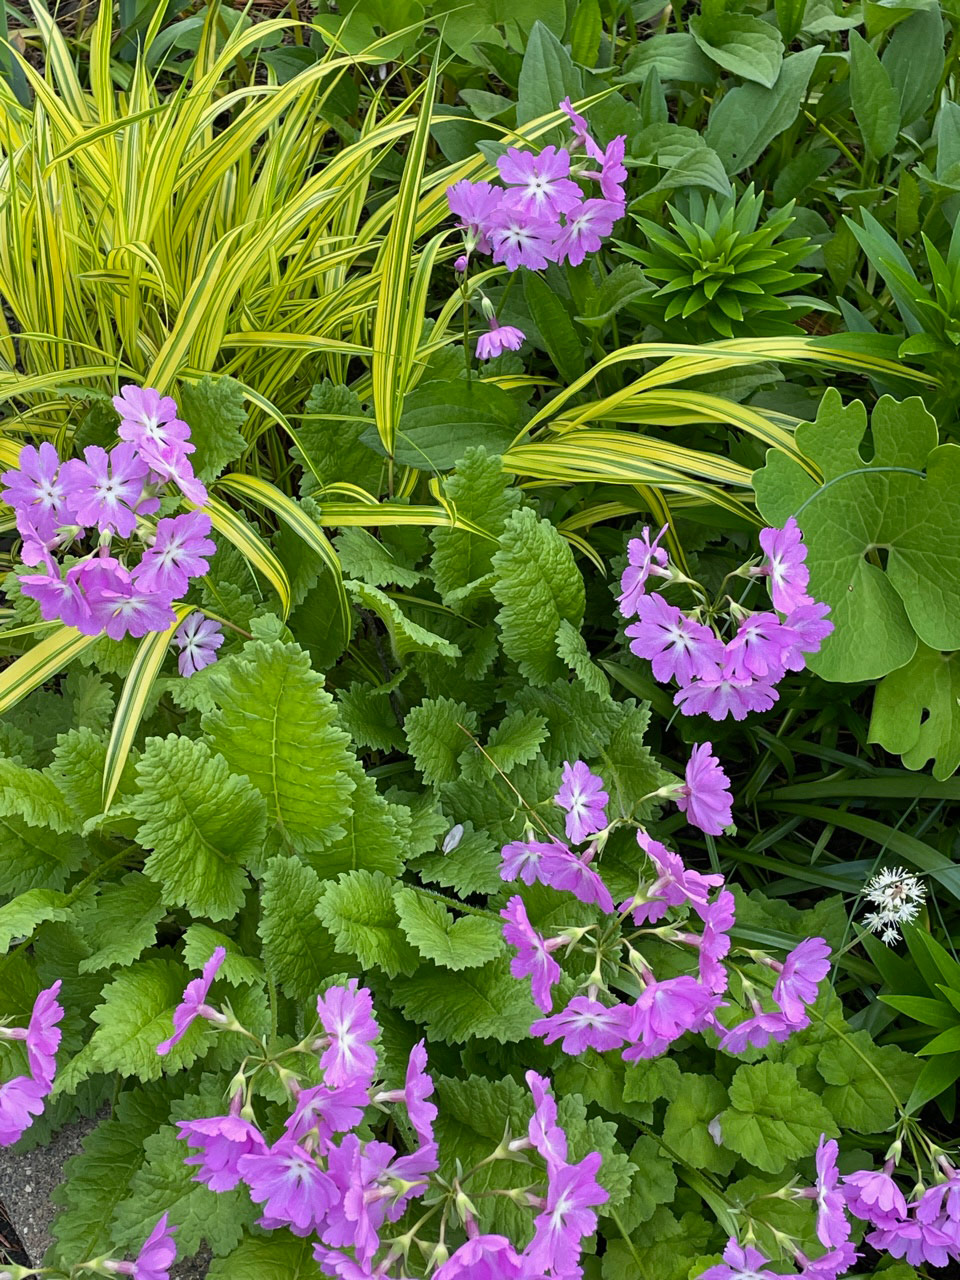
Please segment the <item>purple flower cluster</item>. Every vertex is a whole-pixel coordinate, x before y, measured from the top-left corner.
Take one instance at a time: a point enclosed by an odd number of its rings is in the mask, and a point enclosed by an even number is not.
[[[914,1266],[943,1267],[960,1261],[960,1171],[941,1155],[935,1185],[915,1188],[914,1199],[909,1202],[893,1176],[897,1160],[890,1156],[880,1170],[864,1169],[842,1176],[837,1168],[838,1143],[821,1136],[816,1155],[816,1179],[813,1186],[793,1191],[794,1198],[815,1200],[817,1215],[817,1235],[826,1252],[812,1261],[799,1252],[800,1272],[786,1272],[813,1280],[835,1280],[849,1270],[860,1256],[851,1242],[852,1227],[850,1214],[874,1228],[865,1237],[866,1243]],[[768,1260],[757,1250],[730,1240],[724,1253],[724,1262],[705,1271],[701,1280],[782,1280],[784,1273],[766,1270]]]
[[[616,947],[626,950],[632,1003],[623,1000],[603,984],[599,955],[585,994],[575,994],[561,1011],[553,1012],[553,990],[563,975],[554,952],[576,946],[589,928],[562,929],[546,938],[530,922],[522,896],[514,895],[502,911],[505,941],[515,950],[510,969],[516,978],[530,977],[533,1000],[546,1017],[535,1020],[530,1031],[574,1056],[589,1048],[599,1051],[622,1049],[625,1061],[658,1056],[685,1033],[711,1030],[720,1037],[720,1047],[734,1053],[782,1039],[810,1024],[805,1008],[816,1000],[818,986],[829,970],[829,948],[822,938],[805,939],[781,963],[761,953],[751,953],[776,974],[770,1008],[764,1009],[746,981],[742,984],[752,1007],[747,1018],[729,1029],[715,1017],[730,983],[724,960],[731,948],[730,931],[735,921],[734,898],[720,874],[705,874],[686,866],[681,857],[640,829],[636,836],[648,869],[641,874],[635,894],[618,908],[593,862],[608,835],[604,782],[581,761],[565,764],[562,785],[554,800],[566,812],[567,841],[590,844],[580,854],[558,839],[513,841],[502,849],[501,877],[506,881],[540,882],[638,927],[634,935],[623,933]],[[729,784],[707,744],[695,748],[677,802],[698,826],[719,833],[732,820]],[[659,980],[633,943],[646,932],[696,954],[696,972]],[[602,987],[612,1003],[599,1000]],[[692,919],[700,925],[695,931],[686,927]]]
[[[751,575],[770,579],[773,610],[749,612],[733,605],[729,617],[738,624],[735,634],[724,642],[716,625],[722,614],[716,608],[706,610],[703,603],[686,613],[656,592],[646,594],[646,583],[651,576],[670,581],[690,581],[671,569],[666,552],[659,544],[663,529],[651,543],[649,529],[628,543],[628,565],[622,576],[619,609],[625,619],[637,618],[626,629],[632,653],[651,662],[654,678],[663,683],[675,680],[680,687],[673,700],[684,715],[706,714],[718,722],[730,715],[741,721],[752,711],[768,710],[778,699],[777,685],[787,672],[803,670],[806,654],[817,652],[834,625],[825,618],[830,608],[805,594],[810,574],[805,564],[806,550],[797,523],[791,516],[783,529],[764,529],[759,538],[767,559]],[[700,619],[705,612],[710,622]]]
[[[193,1152],[185,1162],[198,1170],[193,1178],[218,1193],[244,1185],[263,1213],[258,1225],[266,1229],[285,1228],[302,1237],[317,1236],[313,1254],[326,1275],[351,1280],[382,1278],[404,1250],[380,1238],[386,1224],[397,1222],[411,1202],[424,1196],[439,1165],[434,1126],[437,1114],[423,1040],[410,1051],[403,1088],[388,1090],[376,1088],[378,1029],[370,991],[353,980],[327,990],[317,1000],[318,1023],[297,1050],[316,1054],[323,1081],[304,1089],[295,1073],[284,1070],[283,1077],[294,1102],[281,1135],[270,1142],[259,1128],[241,1082],[235,1087],[227,1114],[178,1122],[179,1135]],[[595,1208],[609,1197],[596,1181],[602,1157],[594,1152],[575,1164],[567,1161],[567,1142],[547,1080],[530,1071],[527,1076],[535,1106],[526,1137],[512,1141],[501,1158],[526,1160],[525,1150],[535,1150],[547,1165],[545,1194],[528,1197],[526,1204],[539,1208],[530,1245],[520,1253],[506,1237],[480,1234],[471,1202],[457,1182],[459,1212],[468,1238],[452,1255],[444,1248],[437,1276],[442,1280],[460,1276],[576,1277],[582,1239],[596,1230]],[[174,1035],[157,1048],[165,1053],[199,1015],[223,1023],[227,1018],[205,1002],[225,954],[219,947],[204,967],[203,976],[190,982],[174,1015]],[[357,1133],[373,1109],[401,1103],[416,1141],[402,1154],[394,1144]],[[131,1264],[114,1264],[121,1272]]]
[[[184,594],[191,579],[207,572],[216,547],[210,539],[211,519],[200,510],[152,521],[169,484],[197,505],[207,502],[206,488],[194,477],[190,459],[189,427],[176,417],[176,403],[152,390],[126,385],[113,401],[121,419],[117,429],[121,442],[110,450],[88,445],[83,457],[62,461],[50,443],[22,448],[18,468],[2,473],[2,498],[13,508],[22,542],[22,563],[39,571],[20,576],[21,593],[37,601],[44,620],[59,620],[89,636],[105,634],[114,640],[165,630],[175,622],[173,601]],[[191,651],[186,663],[181,653],[181,671],[186,675],[214,660],[216,644],[208,631],[205,646],[183,624],[176,637],[179,648]],[[54,552],[76,551],[69,566],[55,559]],[[88,536],[95,545],[84,553],[80,544]]]
[[[18,1076],[0,1085],[0,1148],[13,1145],[43,1111],[45,1101],[52,1089],[56,1066],[56,1055],[61,1039],[59,1024],[64,1015],[64,1010],[57,1000],[62,983],[58,980],[50,987],[40,992],[35,1000],[28,1026],[24,1028],[0,1027],[0,1039],[25,1041],[28,1062],[28,1074]]]
[[[569,148],[546,147],[538,154],[511,147],[496,163],[503,186],[463,179],[447,189],[448,204],[464,233],[464,252],[456,261],[456,269],[465,273],[473,253],[486,254],[512,272],[521,267],[536,271],[545,269],[550,262],[580,265],[588,253],[597,251],[625,210],[625,136],[619,136],[602,149],[589,134],[586,120],[573,111],[569,96],[559,105],[571,122],[574,136]],[[490,308],[488,315],[490,331],[478,340],[477,359],[490,359],[506,350],[517,350],[525,337],[520,329],[499,325]],[[597,195],[587,195],[579,181],[590,182]]]

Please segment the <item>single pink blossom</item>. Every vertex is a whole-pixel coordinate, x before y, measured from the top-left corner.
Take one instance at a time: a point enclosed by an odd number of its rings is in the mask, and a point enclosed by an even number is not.
[[[651,543],[649,527],[644,527],[639,538],[630,539],[627,546],[628,564],[621,577],[621,594],[618,599],[619,610],[622,616],[629,619],[637,613],[637,602],[644,593],[647,580],[650,576],[670,577],[667,551],[660,546],[660,541],[669,526],[664,525]]]
[[[84,451],[84,460],[71,459],[63,464],[61,475],[67,499],[78,523],[90,527],[96,526],[102,532],[114,532],[125,538],[133,535],[137,522],[137,509],[143,495],[143,488],[148,472],[147,465],[133,444],[124,441],[109,452],[98,446],[88,446]]]
[[[602,238],[611,235],[616,220],[623,216],[624,206],[606,199],[589,198],[565,214],[565,223],[554,243],[553,250],[556,262],[562,263],[567,260],[572,266],[581,265],[588,252],[596,252],[602,247]]]
[[[366,988],[358,988],[358,979],[350,979],[346,986],[334,986],[318,998],[317,1009],[322,1026],[330,1038],[330,1044],[321,1055],[320,1064],[325,1072],[325,1084],[335,1087],[357,1080],[369,1087],[376,1069],[377,1053],[372,1046],[380,1031],[373,1016],[372,993]]]
[[[926,1263],[935,1267],[946,1267],[951,1258],[956,1259],[958,1252],[957,1242],[952,1233],[945,1232],[940,1227],[911,1219],[884,1226],[865,1236],[866,1242],[881,1252],[886,1251],[896,1258],[904,1258],[912,1267]]]
[[[131,1276],[135,1280],[168,1280],[170,1268],[176,1257],[176,1248],[173,1237],[178,1227],[168,1225],[168,1215],[164,1213],[142,1246],[134,1262],[106,1260],[101,1264],[104,1270],[117,1274]]]
[[[805,655],[819,651],[825,638],[833,632],[834,624],[825,617],[831,610],[827,604],[813,601],[798,607],[787,616],[782,629],[786,645],[783,655],[784,669],[791,671],[802,671],[806,664]]]
[[[562,1012],[535,1021],[530,1028],[531,1035],[542,1036],[548,1045],[562,1038],[561,1051],[576,1057],[590,1047],[601,1052],[621,1046],[630,1039],[633,1014],[632,1008],[624,1003],[609,1008],[586,996],[574,996]]]
[[[816,1259],[808,1259],[802,1252],[798,1252],[796,1261],[801,1265],[800,1276],[807,1280],[836,1280],[854,1265],[860,1255],[849,1241],[844,1241],[838,1246],[831,1249]]]
[[[191,980],[186,986],[181,1001],[174,1011],[173,1017],[174,1033],[171,1037],[157,1045],[157,1053],[163,1056],[181,1040],[197,1017],[203,1017],[212,1021],[222,1021],[224,1016],[206,1004],[210,989],[226,957],[225,947],[217,946],[203,968],[201,977]]]
[[[503,930],[504,938],[508,945],[517,948],[518,954],[511,959],[511,974],[518,980],[530,975],[533,1000],[542,1011],[549,1013],[552,1008],[551,987],[561,979],[561,967],[550,955],[547,942],[533,927],[528,919],[522,898],[515,894],[499,914],[506,922]]]
[[[503,847],[500,875],[504,881],[520,880],[527,885],[531,885],[540,878],[540,870],[544,858],[548,855],[570,852],[560,842],[550,843],[539,841],[513,841]]]
[[[210,518],[205,512],[193,511],[171,518],[161,518],[157,524],[155,541],[132,572],[132,577],[139,590],[174,598],[184,593],[191,579],[207,573],[209,568],[208,558],[216,552],[216,544],[208,538],[212,527]]]
[[[631,1038],[635,1044],[623,1054],[625,1060],[659,1056],[677,1039],[689,1031],[702,1029],[706,1015],[716,1008],[719,999],[695,979],[686,974],[660,982],[651,977],[634,1005]]]
[[[587,120],[573,109],[569,95],[558,104],[559,109],[566,114],[570,122],[576,145],[585,146],[589,136],[589,128]]]
[[[701,917],[707,907],[710,892],[723,884],[723,876],[718,873],[703,874],[686,866],[680,856],[651,837],[644,830],[637,830],[637,843],[652,862],[657,874],[655,881],[642,895],[621,904],[621,912],[632,910],[634,922],[638,925],[655,922],[665,915],[668,907],[689,903]]]
[[[320,1168],[308,1151],[288,1136],[284,1136],[264,1151],[243,1155],[238,1162],[240,1176],[247,1186],[254,1202],[263,1205],[264,1219],[270,1223],[287,1225],[295,1234],[303,1236],[322,1230],[328,1212],[337,1200],[337,1189],[329,1175]]]
[[[814,1188],[817,1207],[817,1235],[824,1248],[832,1248],[842,1245],[850,1236],[851,1228],[845,1213],[844,1197],[839,1188],[839,1173],[837,1167],[838,1146],[835,1140],[827,1140],[825,1134],[821,1134],[816,1155],[817,1180]]]
[[[194,611],[184,620],[173,635],[173,642],[179,649],[178,668],[182,677],[189,677],[216,661],[216,654],[224,639],[220,625],[217,621],[206,617],[198,611]]]
[[[497,162],[500,178],[510,189],[504,195],[505,202],[525,216],[553,220],[560,214],[577,206],[583,197],[578,184],[569,179],[570,157],[566,150],[548,146],[537,154],[511,147]]]
[[[234,1189],[241,1180],[239,1162],[243,1156],[266,1150],[266,1142],[257,1127],[239,1115],[239,1105],[243,1094],[238,1093],[229,1114],[177,1122],[178,1136],[196,1153],[185,1158],[184,1164],[199,1167],[192,1180],[206,1184],[215,1193]]]
[[[42,616],[47,621],[60,620],[86,634],[98,634],[101,629],[100,624],[94,621],[88,603],[80,589],[75,568],[68,571],[65,576],[61,576],[60,567],[48,559],[47,572],[21,575],[18,580],[21,593],[37,602]]]
[[[759,1048],[765,1047],[771,1040],[781,1043],[796,1031],[803,1029],[810,1023],[806,1016],[795,1022],[789,1021],[781,1011],[768,1013],[758,1009],[752,1016],[725,1031],[718,1027],[718,1031],[722,1031],[719,1048],[733,1054],[742,1053],[748,1045]]]
[[[504,1235],[478,1234],[459,1246],[435,1272],[433,1280],[534,1280],[528,1261],[518,1255],[512,1243]],[[359,1280],[355,1276],[344,1280]]]
[[[609,796],[603,788],[603,780],[592,773],[584,762],[578,760],[572,764],[568,761],[564,762],[561,786],[553,801],[566,812],[565,827],[567,839],[579,844],[590,835],[603,829],[607,824],[605,807],[609,802]]]
[[[735,1237],[730,1237],[723,1253],[724,1263],[714,1265],[703,1272],[697,1280],[784,1280],[781,1276],[766,1269],[768,1259],[756,1249],[750,1246],[741,1247]]]
[[[194,446],[186,443],[190,433],[189,426],[177,418],[177,405],[170,396],[162,396],[154,389],[129,384],[122,387],[119,395],[113,397],[113,404],[121,419],[118,429],[120,439],[129,442],[148,455],[176,446],[192,453]]]
[[[428,1143],[434,1140],[433,1125],[437,1115],[437,1107],[426,1100],[435,1092],[432,1077],[426,1072],[427,1056],[424,1041],[420,1040],[410,1051],[403,1089],[379,1092],[376,1097],[376,1101],[402,1102],[406,1107],[410,1121],[421,1142]]]
[[[501,206],[504,196],[503,189],[483,181],[474,182],[464,179],[447,188],[446,195],[451,212],[459,218],[460,224],[467,233],[468,255],[475,249],[480,253],[489,254],[493,247],[488,234],[490,222]]]
[[[359,1080],[351,1080],[337,1087],[329,1087],[325,1084],[301,1090],[297,1096],[295,1108],[285,1123],[286,1133],[301,1143],[312,1134],[320,1152],[326,1152],[333,1134],[347,1132],[356,1127],[362,1119],[364,1110],[370,1101],[368,1087]]]
[[[704,713],[718,723],[730,715],[737,721],[743,721],[751,711],[765,711],[770,709],[780,696],[774,686],[765,680],[735,678],[727,668],[683,686],[674,697],[674,704],[678,706],[683,714],[690,716]]]
[[[172,482],[179,488],[186,498],[196,506],[203,506],[208,498],[206,487],[195,476],[192,465],[187,455],[188,447],[191,451],[193,447],[180,442],[164,448],[141,452],[149,464],[151,474],[160,482]]]
[[[703,928],[699,943],[699,980],[715,993],[721,993],[726,990],[728,983],[727,970],[721,962],[728,953],[731,945],[729,933],[735,921],[735,898],[729,890],[723,889],[714,903],[708,905],[701,913]]]
[[[538,1273],[549,1270],[557,1274],[568,1274],[576,1268],[581,1249],[581,1239],[596,1232],[597,1216],[593,1209],[609,1200],[609,1193],[595,1180],[603,1159],[599,1152],[591,1152],[578,1163],[548,1169],[547,1199],[544,1211],[534,1219],[535,1234],[524,1254]]]
[[[496,357],[506,350],[516,351],[522,346],[525,336],[521,330],[512,326],[499,324],[493,315],[489,319],[489,331],[481,335],[477,340],[476,355],[479,360],[488,360]]]
[[[12,1146],[32,1124],[35,1117],[39,1116],[44,1111],[44,1101],[51,1089],[48,1085],[29,1076],[19,1076],[0,1084],[0,1147]]]
[[[134,582],[129,572],[120,563],[95,560],[83,565],[80,579],[94,624],[112,639],[119,640],[128,634],[140,639],[149,632],[165,631],[176,622],[171,596],[147,591]]]
[[[630,649],[637,656],[651,661],[654,677],[662,683],[675,677],[680,685],[687,685],[695,678],[713,678],[718,675],[723,656],[723,646],[710,628],[688,617],[657,593],[637,599],[638,621],[626,627],[626,635],[631,638]]]
[[[716,836],[721,834],[732,822],[732,798],[729,781],[717,758],[712,753],[712,743],[706,742],[693,748],[685,773],[685,785],[676,799],[678,809],[686,814],[689,822],[704,832]]]
[[[554,257],[554,239],[558,229],[557,224],[544,218],[531,217],[503,204],[492,217],[489,224],[489,233],[493,246],[493,262],[503,262],[510,272],[522,267],[532,270],[543,270]]]
[[[549,1168],[557,1168],[567,1162],[567,1140],[564,1132],[557,1122],[557,1104],[551,1092],[551,1081],[531,1070],[526,1072],[525,1078],[534,1100],[534,1112],[528,1126],[528,1137],[533,1146],[546,1161]]]
[[[585,904],[599,906],[604,913],[612,914],[615,908],[610,892],[600,876],[584,858],[579,858],[561,846],[556,846],[554,851],[545,854],[539,864],[537,875],[540,882],[560,891],[571,893]]]
[[[59,979],[40,993],[34,1003],[28,1027],[25,1036],[30,1072],[36,1080],[48,1087],[52,1085],[56,1067],[56,1056],[61,1040],[60,1022],[64,1016],[64,1010],[57,998],[62,987]]]
[[[20,450],[17,468],[4,471],[0,477],[0,482],[4,487],[0,497],[13,508],[21,534],[33,533],[45,542],[53,538],[59,525],[74,523],[73,516],[58,455],[53,445],[45,441],[38,448],[27,444]]]
[[[763,679],[775,684],[783,676],[785,669],[785,655],[792,643],[792,638],[773,612],[761,612],[742,618],[736,636],[726,644],[724,668],[737,679]]]
[[[783,528],[764,528],[759,535],[759,542],[767,557],[760,572],[770,577],[771,594],[774,607],[780,613],[788,614],[798,607],[810,604],[812,599],[806,594],[809,581],[809,570],[805,564],[807,549],[803,542],[803,536],[795,519],[792,515],[787,520]]]
[[[908,1217],[906,1198],[891,1175],[893,1160],[882,1170],[858,1170],[842,1178],[842,1190],[847,1207],[855,1216],[876,1226],[887,1227]],[[935,1187],[925,1192],[917,1211],[918,1219],[927,1196],[939,1189]],[[939,1213],[939,1204],[933,1218]]]
[[[773,992],[773,998],[789,1020],[796,1021],[805,1015],[805,1006],[814,1003],[817,997],[818,985],[829,971],[831,949],[823,938],[813,937],[804,940],[788,954],[779,973]]]

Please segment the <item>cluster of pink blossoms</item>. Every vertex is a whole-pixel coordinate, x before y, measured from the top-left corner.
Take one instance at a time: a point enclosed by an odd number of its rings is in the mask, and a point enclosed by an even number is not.
[[[281,1073],[293,1101],[282,1135],[270,1143],[257,1125],[242,1077],[235,1081],[228,1114],[179,1122],[179,1135],[194,1153],[185,1162],[198,1168],[194,1179],[221,1193],[243,1184],[264,1213],[257,1224],[266,1229],[285,1227],[301,1237],[318,1236],[313,1255],[326,1275],[343,1280],[371,1280],[387,1276],[410,1248],[410,1241],[380,1239],[388,1224],[397,1222],[412,1201],[424,1197],[439,1166],[434,1126],[438,1108],[429,1100],[434,1091],[423,1040],[411,1049],[403,1089],[378,1089],[377,1027],[371,993],[353,979],[345,986],[330,987],[317,1001],[318,1024],[294,1051],[317,1055],[323,1082],[304,1089],[294,1071]],[[511,1280],[577,1276],[581,1239],[597,1230],[594,1209],[609,1197],[596,1181],[602,1156],[593,1152],[577,1163],[568,1162],[566,1136],[557,1123],[557,1108],[547,1080],[531,1072],[526,1075],[535,1106],[526,1137],[503,1142],[491,1158],[523,1160],[534,1150],[545,1163],[545,1186],[542,1196],[524,1189],[516,1203],[537,1210],[532,1241],[520,1252],[504,1236],[480,1233],[463,1174],[449,1190],[468,1239],[451,1254],[441,1240],[431,1249],[436,1280],[489,1275]],[[198,1016],[227,1029],[237,1029],[223,1013],[207,1003],[211,987],[224,960],[225,950],[217,947],[199,978],[190,982],[174,1015],[174,1034],[156,1048],[162,1056],[174,1047]],[[356,1131],[372,1110],[402,1103],[417,1143],[403,1155],[390,1142],[361,1138]]]
[[[647,863],[634,896],[618,906],[593,863],[613,827],[606,814],[608,799],[602,780],[579,761],[564,766],[563,784],[554,801],[565,811],[566,842],[530,839],[508,843],[502,850],[501,877],[506,881],[539,882],[571,895],[621,921],[621,930],[601,929],[600,937],[587,946],[582,940],[596,929],[572,926],[545,938],[531,924],[521,895],[513,896],[502,911],[505,940],[517,951],[510,968],[516,978],[530,977],[533,1000],[547,1016],[533,1022],[530,1031],[574,1056],[591,1047],[599,1052],[622,1048],[625,1061],[657,1057],[686,1033],[711,1031],[719,1036],[720,1048],[732,1053],[782,1040],[809,1025],[806,1008],[817,999],[818,986],[829,970],[830,949],[822,938],[806,938],[780,962],[760,952],[750,952],[751,958],[777,974],[765,1006],[746,975],[740,975],[749,1015],[729,1028],[716,1017],[730,985],[724,960],[730,950],[736,903],[721,874],[704,874],[686,866],[680,856],[640,829],[636,838]],[[667,788],[692,824],[718,835],[732,820],[729,783],[707,743],[694,748],[683,785]],[[563,977],[555,952],[576,947],[594,952],[597,958],[584,993],[573,996],[562,1011],[554,1013],[552,989]],[[644,934],[689,950],[696,959],[696,972],[658,980],[639,949]],[[636,996],[632,1002],[625,1001],[603,980],[601,961],[605,951],[616,952],[619,976],[611,985]],[[587,843],[580,853],[569,845]],[[638,929],[629,931],[628,918]]]
[[[172,603],[186,591],[191,579],[206,573],[217,546],[210,540],[211,519],[197,510],[152,521],[169,486],[200,506],[208,500],[205,488],[195,476],[188,456],[193,451],[188,424],[178,419],[176,402],[152,389],[126,385],[112,401],[120,417],[118,432],[121,443],[108,451],[96,445],[85,448],[84,457],[62,461],[50,442],[22,448],[17,469],[2,473],[2,498],[13,508],[22,541],[22,562],[41,571],[20,576],[20,591],[38,602],[44,620],[59,620],[89,636],[105,634],[114,640],[168,629],[176,620]],[[176,632],[181,674],[190,675],[213,661],[223,638],[217,623],[192,613]],[[69,567],[55,560],[54,552],[77,552]],[[85,538],[97,544],[83,554],[81,544]]]
[[[589,134],[587,121],[573,110],[569,96],[559,106],[569,118],[574,136],[568,149],[549,146],[537,154],[511,147],[497,162],[503,186],[463,179],[447,189],[448,205],[464,230],[464,253],[454,263],[458,271],[466,272],[472,253],[491,254],[494,263],[503,263],[510,272],[522,267],[535,271],[545,269],[550,262],[580,265],[588,253],[598,251],[625,210],[625,135],[617,137],[602,149]],[[525,335],[516,327],[499,325],[492,307],[485,301],[484,311],[491,329],[477,341],[477,358],[488,359],[521,346]],[[587,197],[576,179],[595,183],[600,195]],[[578,151],[585,151],[585,161],[575,166],[572,161]]]
[[[40,992],[35,1001],[27,1028],[0,1026],[0,1040],[25,1041],[28,1061],[28,1074],[18,1076],[0,1085],[0,1147],[12,1146],[43,1112],[45,1101],[52,1089],[56,1066],[56,1056],[61,1038],[59,1024],[65,1012],[57,1000],[62,983],[58,980],[50,987]]]
[[[815,1200],[817,1212],[817,1236],[827,1252],[813,1261],[796,1251],[801,1274],[811,1280],[834,1280],[849,1270],[860,1256],[851,1241],[852,1229],[850,1214],[874,1228],[865,1236],[866,1243],[916,1267],[926,1264],[937,1268],[960,1262],[960,1171],[941,1153],[934,1162],[934,1183],[926,1188],[917,1183],[910,1201],[893,1177],[900,1152],[900,1142],[894,1143],[881,1170],[865,1169],[841,1176],[837,1167],[838,1143],[822,1134],[816,1155],[816,1180],[813,1186],[791,1191],[794,1198]],[[787,1280],[798,1273],[768,1270],[768,1261],[755,1247],[742,1247],[731,1238],[724,1253],[724,1262],[706,1270],[700,1280]]]
[[[801,671],[805,665],[805,655],[816,652],[834,627],[826,617],[830,609],[807,594],[809,579],[802,533],[792,516],[783,529],[762,529],[759,540],[766,557],[761,566],[745,569],[745,576],[769,577],[773,610],[749,611],[730,600],[728,609],[707,605],[704,590],[669,564],[667,552],[660,544],[664,529],[651,541],[649,528],[628,544],[629,563],[622,576],[619,609],[624,619],[637,618],[626,630],[632,653],[651,662],[654,678],[665,683],[674,678],[680,687],[673,701],[686,716],[705,713],[718,722],[730,715],[742,721],[750,711],[766,711],[779,699],[776,686],[788,671]],[[696,607],[685,612],[656,593],[646,594],[646,584],[651,577],[692,587],[699,600]],[[724,642],[719,630],[728,619],[736,624],[736,634]]]

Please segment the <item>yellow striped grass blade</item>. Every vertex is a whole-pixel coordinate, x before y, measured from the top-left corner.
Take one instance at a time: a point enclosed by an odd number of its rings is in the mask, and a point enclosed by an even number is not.
[[[295,501],[270,484],[258,477],[229,473],[215,482],[217,487],[245,500],[264,506],[279,518],[317,554],[331,571],[345,637],[352,631],[352,614],[343,581],[342,568],[334,548],[321,529],[301,508]]]
[[[435,58],[421,98],[419,116],[409,147],[389,229],[380,251],[375,268],[381,276],[379,301],[374,320],[372,378],[376,423],[381,440],[389,458],[393,457],[395,438],[407,385],[405,374],[409,372],[419,340],[423,316],[410,306],[409,276],[418,220],[420,189],[426,158],[439,63]]]
[[[120,695],[107,747],[102,784],[103,813],[108,812],[118,786],[149,697],[175,631],[187,616],[195,610],[192,605],[174,604],[176,621],[164,632],[150,632],[142,639]]]
[[[47,636],[25,654],[18,658],[0,673],[0,714],[7,712],[27,695],[59,672],[96,640],[97,636],[87,636],[73,628],[59,626],[56,631]]]
[[[752,471],[720,455],[709,454],[626,432],[580,429],[555,439],[515,445],[503,455],[504,469],[516,474],[559,482],[588,481],[659,485],[669,481],[685,482],[692,478],[750,489]]]
[[[19,467],[19,457],[23,445],[4,437],[0,437],[0,465],[15,469]]]
[[[284,620],[288,616],[292,602],[291,588],[285,568],[270,546],[230,507],[215,497],[209,495],[207,504],[202,508],[210,517],[214,529],[228,539],[244,557],[251,566],[268,580],[280,599]]]

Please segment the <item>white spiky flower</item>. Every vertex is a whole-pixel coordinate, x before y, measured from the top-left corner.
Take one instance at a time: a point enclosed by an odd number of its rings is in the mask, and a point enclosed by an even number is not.
[[[900,867],[886,869],[873,877],[865,887],[865,897],[876,909],[865,916],[863,923],[871,931],[878,934],[882,942],[889,946],[901,939],[900,926],[904,923],[914,923],[926,896],[926,888],[918,877]]]

